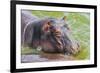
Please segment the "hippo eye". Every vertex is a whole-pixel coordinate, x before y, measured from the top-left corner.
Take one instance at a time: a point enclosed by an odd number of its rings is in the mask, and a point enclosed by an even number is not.
[[[48,23],[49,27],[51,24],[49,21]]]

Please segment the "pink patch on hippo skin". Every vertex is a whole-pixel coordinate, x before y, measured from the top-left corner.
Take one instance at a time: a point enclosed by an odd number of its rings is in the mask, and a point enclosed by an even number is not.
[[[49,22],[46,22],[43,27],[42,29],[44,32],[48,32],[50,27],[51,26]]]

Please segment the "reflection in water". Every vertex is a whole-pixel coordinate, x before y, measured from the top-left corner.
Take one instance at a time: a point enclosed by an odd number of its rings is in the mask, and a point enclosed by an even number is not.
[[[22,55],[21,58],[21,62],[24,63],[38,62],[42,62],[53,61],[62,61],[75,60],[75,58],[71,56],[59,54],[52,54],[46,53],[42,53],[40,54],[36,54],[26,55]]]

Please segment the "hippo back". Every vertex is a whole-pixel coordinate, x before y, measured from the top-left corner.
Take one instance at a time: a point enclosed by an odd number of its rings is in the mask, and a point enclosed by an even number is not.
[[[30,26],[31,23],[39,19],[37,17],[32,15],[31,11],[22,10],[21,13],[21,44],[25,43],[24,42],[24,36],[26,35],[24,35],[27,27]],[[30,35],[29,34],[29,36],[30,36]]]

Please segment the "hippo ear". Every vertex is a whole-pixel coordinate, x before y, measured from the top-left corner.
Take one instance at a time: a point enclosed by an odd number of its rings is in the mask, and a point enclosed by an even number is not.
[[[71,29],[67,23],[65,23],[64,28],[65,26],[68,30],[72,30]],[[65,15],[62,19],[62,20],[66,21],[67,19],[67,17]]]
[[[43,25],[42,29],[44,32],[48,32],[51,26],[51,25],[50,21],[46,21]]]
[[[69,24],[64,25],[65,28],[68,28],[66,29],[71,31],[71,28],[67,25]]]
[[[67,17],[65,15],[62,19],[65,21],[66,21]]]

